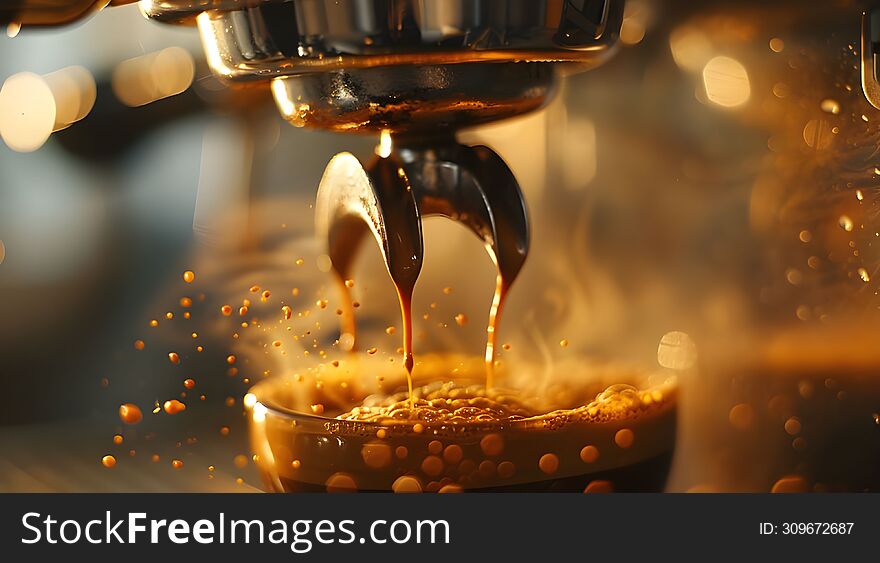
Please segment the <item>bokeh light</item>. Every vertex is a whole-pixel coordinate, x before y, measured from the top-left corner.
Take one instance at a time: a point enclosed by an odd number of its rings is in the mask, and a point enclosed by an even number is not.
[[[632,1],[626,3],[624,18],[621,25],[620,36],[621,42],[626,45],[635,45],[639,43],[644,39],[648,26],[650,18],[650,12],[649,7],[644,1]]]
[[[22,72],[9,77],[0,89],[0,136],[11,149],[18,152],[32,152],[41,147],[52,133],[56,117],[55,99],[49,86],[41,76],[28,72]]]
[[[53,131],[61,130],[82,119],[90,112],[94,105],[96,97],[96,83],[91,73],[86,69],[80,66],[71,66],[43,76],[51,91],[55,101],[56,113]]]
[[[195,68],[193,58],[185,49],[178,47],[170,47],[165,49],[122,61],[114,69],[112,79],[112,87],[115,94],[122,103],[130,107],[139,107],[183,92],[192,84]]]
[[[710,60],[703,69],[703,80],[707,97],[709,101],[721,107],[730,108],[741,106],[747,102],[751,93],[749,77],[745,67],[738,61],[732,58],[724,56],[717,56]]]
[[[18,73],[9,77],[0,89],[0,136],[11,149],[20,152],[31,152],[39,149],[53,132],[67,127],[86,116],[92,109],[96,96],[96,85],[93,77],[87,69],[79,66],[70,66],[42,76],[28,72]]]
[[[712,56],[712,49],[711,42],[703,31],[691,25],[682,25],[674,30],[670,35],[669,43],[671,52],[676,65],[683,70],[691,72],[698,72]]]

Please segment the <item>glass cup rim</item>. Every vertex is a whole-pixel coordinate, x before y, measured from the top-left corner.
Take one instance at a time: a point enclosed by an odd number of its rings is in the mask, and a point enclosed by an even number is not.
[[[265,413],[300,422],[318,424],[342,424],[360,428],[372,429],[411,428],[416,424],[420,424],[427,428],[453,425],[458,428],[474,431],[507,430],[519,428],[525,428],[557,415],[562,411],[574,411],[577,407],[552,411],[528,417],[511,420],[470,421],[449,423],[441,421],[437,422],[418,420],[383,420],[379,421],[342,419],[283,406],[273,396],[272,392],[283,379],[281,376],[274,376],[258,382],[247,391],[253,397],[252,402],[246,401],[247,410],[253,410],[258,405],[265,409]],[[673,396],[673,401],[665,400],[675,409],[678,385],[667,381],[646,389],[636,388],[641,392],[663,388],[665,396]],[[614,423],[641,415],[626,414],[606,421],[595,421],[583,420],[581,424],[593,424]],[[475,379],[464,377],[456,381],[475,381]],[[664,408],[671,408],[668,404]]]

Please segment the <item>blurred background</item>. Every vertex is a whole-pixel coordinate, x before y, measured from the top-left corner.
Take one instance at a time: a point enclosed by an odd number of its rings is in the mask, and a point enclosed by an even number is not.
[[[552,363],[563,353],[654,365],[663,335],[682,331],[699,360],[682,374],[677,451],[670,491],[876,490],[880,483],[880,347],[876,345],[880,177],[880,114],[862,93],[860,17],[870,2],[628,0],[618,55],[599,69],[566,77],[557,99],[539,113],[463,133],[462,141],[487,143],[507,161],[523,187],[533,223],[532,249],[502,324],[502,340],[511,344],[505,360]],[[367,159],[377,139],[297,129],[282,122],[267,89],[230,90],[211,77],[195,29],[147,23],[134,4],[106,9],[85,21],[59,29],[19,31],[12,23],[0,42],[0,290],[0,388],[6,401],[0,412],[0,490],[248,490],[255,482],[238,405],[251,379],[285,367],[274,360],[254,361],[232,375],[226,361],[235,327],[182,323],[182,316],[213,318],[222,303],[237,306],[252,284],[300,289],[306,301],[324,293],[323,272],[311,260],[299,271],[295,260],[313,254],[311,203],[326,162],[342,149]],[[495,275],[478,240],[452,226],[427,224],[425,270],[416,295],[417,346],[479,354]],[[375,251],[365,253],[357,280],[366,319],[395,319],[394,296]],[[152,406],[179,393],[184,376],[196,380],[185,423],[151,415]],[[115,410],[121,402],[137,402],[151,423],[123,431]],[[166,354],[197,331],[205,353],[187,352],[185,370],[170,365]],[[128,473],[101,473],[100,457],[110,451],[133,467]],[[464,311],[472,321],[454,332],[437,326]],[[199,392],[209,396],[198,415],[192,407]],[[193,284],[181,279],[187,269],[197,274]],[[171,470],[172,458],[186,462],[182,470]],[[442,287],[456,288],[442,301]],[[27,106],[29,120],[15,118]]]

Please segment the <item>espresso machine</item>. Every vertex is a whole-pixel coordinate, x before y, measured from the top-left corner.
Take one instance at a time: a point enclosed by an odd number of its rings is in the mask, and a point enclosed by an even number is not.
[[[242,88],[270,88],[281,115],[294,126],[380,136],[375,159],[365,164],[346,152],[331,159],[317,192],[316,235],[327,244],[327,252],[343,292],[360,241],[372,234],[399,295],[403,317],[405,366],[412,368],[410,301],[423,261],[422,216],[440,215],[461,223],[482,240],[499,273],[489,318],[486,363],[491,372],[494,355],[494,328],[508,292],[528,254],[529,232],[526,205],[517,180],[505,162],[490,147],[461,145],[456,141],[457,130],[516,116],[544,107],[554,95],[560,74],[593,68],[612,56],[624,16],[624,0],[534,1],[527,0],[317,1],[143,1],[138,5],[143,15],[158,22],[197,26],[211,71],[225,83]],[[107,2],[26,2],[5,7],[0,14],[0,23],[21,27],[65,24],[106,6]],[[356,342],[351,298],[342,318],[341,346],[352,350]]]
[[[492,328],[514,279],[519,284],[505,312],[522,330],[506,339],[517,353],[563,357],[560,338],[578,335],[593,349],[617,358],[649,350],[667,330],[686,330],[698,345],[697,377],[683,378],[677,456],[684,461],[672,470],[671,490],[769,490],[792,474],[803,476],[795,485],[812,490],[873,490],[876,485],[876,387],[869,376],[876,365],[865,305],[876,296],[876,126],[880,95],[876,1],[842,0],[808,6],[795,1],[627,2],[627,9],[651,7],[655,17],[649,28],[627,41],[623,1],[502,0],[320,1],[143,0],[140,12],[161,23],[197,27],[212,75],[249,101],[270,93],[283,117],[294,126],[339,133],[326,157],[346,147],[330,161],[320,183],[316,172],[306,182],[315,217],[319,245],[341,290],[337,303],[341,320],[338,348],[368,347],[371,302],[358,309],[361,334],[355,339],[353,271],[362,240],[374,240],[405,315],[421,269],[425,271],[416,294],[426,296],[436,252],[424,261],[423,218],[435,215],[452,219],[475,234],[493,260],[497,279],[489,324]],[[523,163],[508,149],[517,139],[467,141],[471,128],[540,110],[555,96],[565,102],[565,116],[548,116],[557,141],[547,152],[573,181],[542,198],[530,190]],[[3,2],[0,19],[11,31],[75,22],[102,8],[131,2]],[[613,64],[575,79],[566,94],[559,77],[598,66],[614,54],[616,43],[643,48],[623,49]],[[583,147],[589,143],[601,165],[587,174]],[[356,136],[376,141],[374,155],[358,152]],[[672,339],[675,350],[696,349],[688,340]],[[385,318],[372,324],[380,334],[393,321]],[[535,228],[532,233],[523,193],[527,193]],[[491,363],[495,343],[489,331],[486,351]],[[445,249],[448,269],[459,250]],[[442,319],[426,306],[433,327]],[[531,245],[531,266],[521,271]],[[66,132],[88,129],[88,120]]]

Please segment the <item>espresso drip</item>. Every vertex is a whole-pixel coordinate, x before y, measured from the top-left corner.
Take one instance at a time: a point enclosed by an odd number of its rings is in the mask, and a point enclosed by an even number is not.
[[[369,232],[379,245],[389,274],[397,290],[402,316],[404,361],[408,374],[408,384],[411,392],[413,359],[412,336],[412,297],[423,259],[421,217],[433,215],[443,216],[463,224],[482,240],[498,272],[487,328],[486,361],[487,387],[493,386],[497,328],[506,297],[526,258],[529,238],[525,205],[518,183],[507,166],[497,154],[483,146],[468,147],[456,143],[453,136],[412,139],[405,136],[392,145],[387,134],[383,132],[383,142],[376,157],[364,168],[352,154],[342,153],[331,159],[319,187],[316,209],[316,225],[318,236],[327,242],[328,255],[340,282],[348,278],[360,243]],[[353,350],[357,344],[352,300],[344,283],[339,283],[344,293],[341,343]]]

